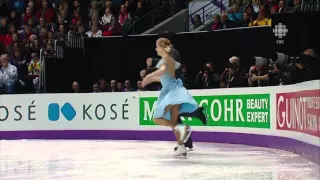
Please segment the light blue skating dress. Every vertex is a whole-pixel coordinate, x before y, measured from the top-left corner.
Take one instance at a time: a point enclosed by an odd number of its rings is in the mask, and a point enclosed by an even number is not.
[[[161,75],[160,79],[162,86],[159,97],[158,98],[155,112],[153,116],[153,118],[162,118],[167,120],[171,120],[171,115],[170,111],[165,114],[165,108],[169,105],[175,105],[179,104],[180,106],[179,110],[179,114],[182,113],[192,112],[196,110],[198,108],[198,104],[184,87],[181,79],[176,79],[170,76],[168,72],[167,71],[162,75]],[[156,66],[158,69],[162,64],[166,64],[165,60],[161,59]],[[179,62],[175,62],[175,69],[179,68],[181,64]]]

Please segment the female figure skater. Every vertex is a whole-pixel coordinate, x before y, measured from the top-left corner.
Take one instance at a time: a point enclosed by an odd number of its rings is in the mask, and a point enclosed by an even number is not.
[[[191,128],[187,125],[177,123],[178,117],[180,113],[191,113],[197,111],[198,105],[193,98],[183,86],[181,79],[176,79],[175,75],[175,71],[181,64],[175,61],[169,54],[173,48],[169,39],[163,38],[159,38],[156,43],[156,50],[158,55],[163,58],[158,62],[157,66],[158,70],[148,75],[143,79],[142,84],[143,87],[153,82],[160,81],[162,85],[162,89],[158,98],[157,105],[155,112],[153,116],[155,124],[171,127],[175,133],[179,145],[177,149],[174,153],[176,155],[186,155],[186,148],[184,145],[191,133]]]

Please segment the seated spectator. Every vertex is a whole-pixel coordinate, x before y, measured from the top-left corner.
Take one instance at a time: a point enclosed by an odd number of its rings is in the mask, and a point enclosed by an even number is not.
[[[18,76],[17,70],[16,66],[10,64],[9,61],[9,56],[7,55],[1,55],[0,60],[1,65],[0,72],[0,87],[1,91],[4,87],[9,95],[15,92],[15,84],[17,80]]]
[[[251,21],[249,14],[246,12],[244,13],[243,14],[243,19],[239,25],[241,27],[248,27]]]
[[[285,1],[281,0],[279,3],[279,8],[278,13],[281,14],[288,12],[287,11],[287,9],[285,5]]]
[[[122,26],[120,24],[117,20],[116,17],[113,16],[112,19],[111,24],[108,28],[108,25],[107,27],[103,32],[103,36],[114,36],[121,35],[122,30]]]
[[[94,83],[93,86],[93,93],[97,93],[101,92],[100,89],[100,88],[98,83]]]
[[[7,21],[7,18],[3,17],[1,17],[0,20],[0,34],[4,35],[3,36],[7,34],[9,30],[10,26]]]
[[[91,7],[89,11],[89,17],[93,17],[91,16],[95,13],[98,13],[99,12],[98,5],[96,1],[92,1],[94,2],[91,2]]]
[[[255,20],[257,18],[257,14],[254,10],[253,6],[249,4],[246,8],[245,13],[246,13],[250,16],[252,16]]]
[[[3,42],[5,47],[7,47],[12,44],[13,40],[13,36],[16,32],[16,31],[15,27],[11,25],[8,32],[5,36],[4,38],[4,42]]]
[[[80,87],[79,83],[76,81],[75,80],[72,84],[73,93],[82,93],[83,92]]]
[[[272,7],[271,10],[271,15],[279,14],[278,13],[278,12],[276,8],[274,7]]]
[[[294,3],[294,7],[290,10],[287,11],[287,13],[292,13],[301,12],[301,0],[294,0],[293,3]]]
[[[29,7],[27,7],[26,10],[26,12],[23,16],[23,24],[26,25],[27,25],[29,20],[32,18],[33,18],[32,9]]]
[[[53,43],[55,41],[54,37],[54,33],[52,31],[48,31],[48,40],[52,41]]]
[[[263,13],[264,17],[269,18],[270,16],[270,6],[266,4],[264,5],[260,5],[258,14],[259,16],[259,13]]]
[[[47,23],[45,22],[44,18],[40,18],[39,20],[39,24],[37,25],[36,26],[33,30],[35,33],[40,34],[38,33],[42,30],[40,29],[48,29]],[[28,25],[27,23],[26,25]]]
[[[238,5],[234,5],[232,6],[232,10],[231,10],[229,14],[228,12],[228,19],[235,22],[237,25],[241,23],[243,14],[240,12],[239,13],[239,9]]]
[[[71,22],[73,25],[76,25],[78,20],[82,19],[81,18],[80,15],[80,12],[76,10],[75,12],[74,10],[73,16]]]
[[[221,25],[221,19],[219,15],[214,15],[213,18],[214,22],[212,28],[213,31],[219,29]]]
[[[20,37],[19,37],[18,33],[14,33],[12,36],[12,41],[9,45],[8,47],[7,45],[7,51],[9,55],[12,55],[14,52],[15,51],[21,50],[22,53],[24,48],[24,43],[20,41]]]
[[[134,13],[128,13],[128,17],[124,23],[121,28],[121,32],[123,36],[125,36],[131,33],[132,32],[132,28],[134,19],[132,18],[132,14]],[[120,35],[120,32],[119,33]]]
[[[115,80],[111,80],[110,86],[111,84],[111,90],[109,91],[114,92],[118,92],[117,85],[117,81]]]
[[[91,30],[86,33],[87,36],[88,34],[88,37],[102,37],[102,32],[99,28],[98,30],[98,25],[92,25]]]
[[[97,12],[95,14],[94,12],[91,18],[91,21],[89,23],[89,27],[90,29],[92,25],[97,25],[99,29],[100,24],[99,21],[99,16]]]
[[[18,67],[18,66],[24,59],[21,54],[18,48],[17,50],[15,50],[13,54],[9,60],[9,62],[10,64],[15,66]]]
[[[111,8],[112,6],[112,1],[110,0],[106,0],[104,7],[104,9],[107,8]]]
[[[15,28],[15,29],[19,29],[21,24],[21,18],[17,16],[16,12],[12,11],[14,12],[11,12],[10,17],[10,19],[9,19],[11,23]]]
[[[256,20],[249,24],[249,26],[270,26],[271,24],[271,19],[267,19],[269,18],[265,17],[265,15],[264,11],[260,11],[258,15],[258,16],[257,20]]]
[[[42,7],[36,14],[36,18],[39,20],[42,16],[43,18],[44,19],[46,23],[52,23],[55,17],[55,13],[53,9],[49,7],[48,6],[48,2],[45,0],[43,0],[42,3]]]
[[[83,25],[80,25],[78,28],[78,33],[80,33],[82,38],[87,37],[89,36],[86,34],[85,35],[85,31]]]
[[[279,0],[269,0],[270,2],[269,6],[272,8],[276,8],[275,9],[278,13],[279,7]]]
[[[98,81],[100,82],[99,83],[100,91],[103,92],[109,92],[110,91],[108,83],[107,84],[106,80],[102,79]]]
[[[35,9],[35,2],[34,1],[29,1],[28,4],[27,8],[28,7],[32,9]]]
[[[235,22],[228,19],[228,15],[226,13],[222,13],[221,16],[221,23],[219,29],[222,29],[235,28],[236,26]]]
[[[188,70],[186,65],[182,65],[181,70],[181,77],[180,77],[182,81],[185,88],[188,89],[190,88],[190,84],[188,76]]]
[[[79,0],[73,0],[73,10],[81,12],[80,11],[80,5]],[[87,8],[88,8],[88,7],[87,6]]]
[[[30,39],[30,36],[33,35],[32,28],[30,25],[25,25],[24,28],[24,32],[23,30],[20,34],[21,41],[25,43],[25,44],[29,44],[28,43]],[[39,34],[42,35],[47,36],[47,31],[44,27],[43,29],[41,29]]]
[[[59,28],[58,32],[55,33],[56,38],[59,40],[65,40],[67,35],[67,34],[65,30],[64,25],[60,25]]]
[[[28,66],[29,79],[31,78],[33,83],[34,89],[36,89],[37,93],[39,91],[38,86],[39,88],[39,82],[40,66],[40,61],[36,53],[33,53],[31,56],[31,60]]]
[[[118,82],[117,84],[117,88],[118,92],[124,92],[124,86],[122,82]]]
[[[54,42],[50,40],[48,40],[47,39],[46,44],[44,48],[44,54],[47,55],[53,55],[54,53],[54,49],[53,45],[54,47]]]
[[[38,76],[40,72],[40,61],[36,54],[34,52],[31,56],[32,58],[28,66],[28,69],[29,75],[34,75]]]
[[[137,8],[134,13],[135,13],[135,17],[133,18],[137,19],[140,18],[145,15],[146,11],[145,7],[144,7],[142,2],[140,1],[138,1],[137,4]]]
[[[134,91],[134,90],[131,86],[131,82],[128,80],[126,80],[125,83],[125,87],[123,91],[126,92]]]
[[[59,7],[59,10],[63,10],[67,11],[68,9],[68,0],[61,0]]]
[[[29,54],[30,54],[34,53],[39,54],[40,50],[41,49],[40,44],[38,39],[33,39],[35,40],[31,41],[30,46],[29,44],[30,48],[28,48],[29,52]]]
[[[253,0],[252,2],[252,6],[255,13],[258,13],[259,12],[259,8],[262,3],[263,5],[263,0]]]
[[[125,0],[124,4],[127,9],[128,13],[133,13],[134,12],[136,8],[136,4],[135,3],[134,5],[135,1],[130,0],[132,1],[126,0]]]
[[[101,19],[100,24],[104,26],[109,25],[111,25],[111,21],[113,16],[111,13],[111,9],[110,8],[106,8],[105,11],[105,12],[102,18]]]
[[[142,82],[141,81],[137,81],[137,90],[135,91],[145,91],[144,87],[143,89],[141,85]]]
[[[125,21],[128,17],[128,13],[126,8],[124,4],[122,5],[121,6],[121,7],[119,15],[119,21],[118,22],[122,25],[123,25]]]
[[[195,14],[197,15],[194,15],[193,19],[192,23],[193,22],[194,29],[198,28],[199,27],[203,24],[201,20],[201,18],[199,14]]]

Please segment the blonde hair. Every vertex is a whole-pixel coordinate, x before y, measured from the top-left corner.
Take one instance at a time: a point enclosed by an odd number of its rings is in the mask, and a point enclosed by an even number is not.
[[[166,38],[159,38],[157,41],[158,45],[162,48],[164,48],[165,52],[169,53],[169,51],[170,53],[173,47],[170,40]]]

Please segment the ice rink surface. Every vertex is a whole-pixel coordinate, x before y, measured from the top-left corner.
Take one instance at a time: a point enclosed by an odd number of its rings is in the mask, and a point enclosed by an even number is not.
[[[158,180],[252,180],[320,180],[319,165],[314,163],[307,159],[295,154],[279,150],[241,145],[227,144],[203,143],[194,143],[194,151],[188,153],[187,159],[175,157],[173,155],[174,142],[129,141],[59,140],[29,140],[7,141],[0,141],[0,180],[120,180],[124,179],[133,180],[143,179]]]

